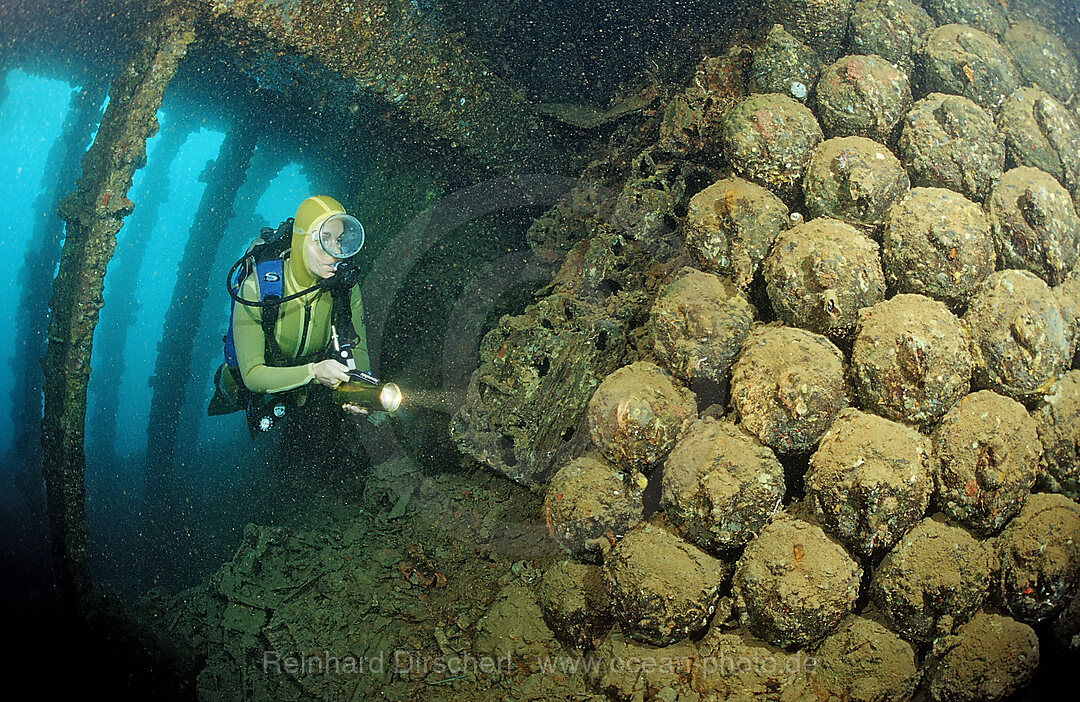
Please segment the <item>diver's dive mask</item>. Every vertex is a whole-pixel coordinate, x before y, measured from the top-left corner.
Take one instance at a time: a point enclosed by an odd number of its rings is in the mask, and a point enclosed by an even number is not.
[[[364,227],[356,218],[344,213],[336,213],[325,218],[311,234],[326,254],[335,258],[344,259],[352,257],[363,247],[365,239]]]

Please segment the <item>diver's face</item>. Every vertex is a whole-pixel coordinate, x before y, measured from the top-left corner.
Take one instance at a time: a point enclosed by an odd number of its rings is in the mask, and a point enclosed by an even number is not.
[[[336,273],[338,264],[344,259],[334,257],[328,254],[312,232],[306,239],[307,264],[310,272],[318,278],[325,279],[329,278]],[[326,223],[322,229],[324,233],[324,238],[329,242],[339,241],[343,232],[343,224],[339,221],[333,220]]]

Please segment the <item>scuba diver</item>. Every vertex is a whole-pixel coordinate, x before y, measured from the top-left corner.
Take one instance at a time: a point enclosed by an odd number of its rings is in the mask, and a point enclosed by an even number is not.
[[[292,407],[332,404],[330,393],[317,391],[320,386],[333,390],[344,384],[379,385],[370,372],[358,271],[350,259],[364,246],[364,226],[328,195],[305,198],[298,208],[295,217],[282,223],[275,232],[268,227],[230,271],[227,282],[233,301],[229,332],[225,338],[225,362],[215,374],[215,393],[208,409],[210,416],[245,410],[252,437],[273,428]],[[349,401],[335,403],[350,414],[366,414],[369,410]]]

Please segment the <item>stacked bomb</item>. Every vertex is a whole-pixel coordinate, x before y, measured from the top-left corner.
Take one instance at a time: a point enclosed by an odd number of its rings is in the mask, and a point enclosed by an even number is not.
[[[836,7],[811,0],[770,0],[775,17],[791,21],[771,29],[747,76],[752,93],[727,113],[719,131],[729,174],[692,196],[682,228],[689,260],[654,297],[640,360],[612,373],[598,387],[587,409],[592,451],[563,467],[550,482],[544,509],[553,536],[585,566],[575,582],[561,565],[552,577],[564,589],[604,579],[610,610],[561,612],[560,603],[582,598],[546,596],[548,622],[578,646],[603,640],[595,622],[618,624],[606,639],[667,646],[694,636],[699,654],[806,650],[817,654],[820,666],[798,678],[807,695],[859,694],[868,699],[909,699],[920,683],[933,699],[998,699],[1028,684],[1039,661],[1039,642],[1030,624],[1055,620],[1066,643],[1080,617],[1080,371],[1073,369],[1078,337],[1080,222],[1080,125],[1069,105],[1077,84],[1076,61],[1055,35],[988,0],[860,0],[850,5],[849,52],[841,56]],[[731,684],[694,669],[687,685],[722,698]],[[723,398],[730,382],[729,402],[705,407],[700,398]],[[741,681],[744,692],[769,682]]]

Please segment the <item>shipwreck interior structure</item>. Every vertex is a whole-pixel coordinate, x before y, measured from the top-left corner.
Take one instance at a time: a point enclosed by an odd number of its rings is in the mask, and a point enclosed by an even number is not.
[[[1073,0],[604,0],[586,5],[549,0],[7,0],[0,5],[0,117],[17,81],[51,79],[71,94],[36,191],[11,207],[30,212],[11,271],[10,436],[4,449],[4,610],[26,649],[58,645],[90,652],[69,664],[90,686],[171,699],[935,699],[1038,699],[1080,654],[1080,85],[1078,8]],[[224,274],[264,226],[274,228],[309,194],[334,195],[368,230],[359,263],[372,373],[403,388],[402,411],[354,417],[291,411],[273,436],[250,437],[240,417],[205,417],[229,311]]]

